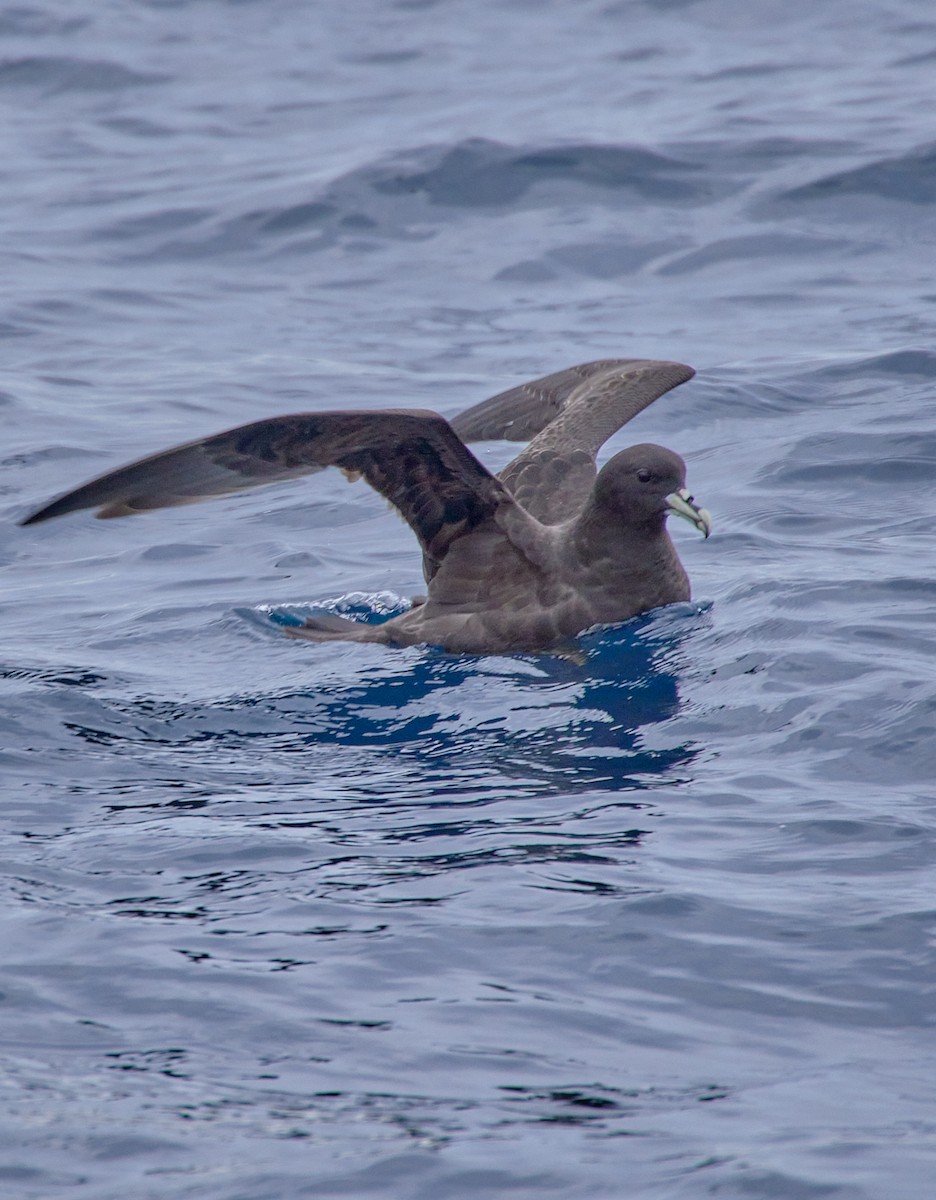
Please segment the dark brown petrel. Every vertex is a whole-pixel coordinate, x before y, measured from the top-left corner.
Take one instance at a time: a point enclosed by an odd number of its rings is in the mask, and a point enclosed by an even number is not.
[[[616,453],[598,472],[595,459],[602,444],[651,402],[695,374],[687,365],[653,360],[608,360],[582,364],[506,391],[465,411],[450,422],[426,410],[328,411],[268,418],[155,454],[97,478],[49,503],[22,521],[24,526],[85,508],[98,508],[97,517],[110,518],[196,501],[338,466],[352,480],[362,477],[397,509],[419,539],[428,589],[410,610],[382,624],[370,625],[331,615],[313,616],[287,634],[315,641],[350,640],[397,645],[432,644],[457,653],[540,651],[567,647],[578,633],[596,624],[620,622],[652,608],[690,599],[690,584],[665,527],[669,512],[686,518],[708,537],[712,520],[687,492],[683,459],[664,447],[644,443]],[[465,446],[465,442],[495,439],[530,441],[523,451],[496,477]]]

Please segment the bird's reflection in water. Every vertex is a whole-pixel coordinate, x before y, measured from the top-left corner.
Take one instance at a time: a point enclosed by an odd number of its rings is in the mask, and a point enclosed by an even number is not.
[[[366,802],[426,802],[476,793],[480,802],[510,793],[553,794],[644,789],[683,775],[699,749],[680,738],[677,724],[670,739],[659,729],[680,710],[679,681],[686,668],[685,642],[706,620],[704,606],[684,603],[581,637],[576,651],[567,655],[456,657],[429,648],[385,649],[349,644],[317,648],[310,654],[308,687],[259,691],[209,703],[137,698],[107,703],[108,719],[71,724],[71,733],[141,759],[152,755],[179,768],[245,785],[254,772],[262,789],[294,788],[299,777],[320,791]],[[381,620],[392,614],[392,606],[342,605],[365,619]],[[253,614],[268,626],[290,621],[290,612]]]
[[[282,694],[259,701],[286,717],[292,709],[305,724],[312,716],[317,729],[301,737],[304,745],[330,740],[343,745],[392,747],[458,779],[474,767],[495,766],[503,776],[554,782],[569,791],[598,787],[642,786],[640,777],[659,776],[691,761],[698,749],[682,743],[646,745],[645,731],[674,717],[680,707],[679,676],[685,665],[681,646],[705,619],[705,605],[683,604],[585,635],[568,655],[456,657],[429,649],[384,654],[376,666],[372,657],[357,678],[300,693]],[[384,619],[384,615],[356,608],[365,619]]]

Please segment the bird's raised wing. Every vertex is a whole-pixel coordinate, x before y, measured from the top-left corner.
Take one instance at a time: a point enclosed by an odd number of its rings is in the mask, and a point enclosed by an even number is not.
[[[675,362],[636,359],[632,360],[601,360],[575,366],[505,391],[470,408],[453,419],[452,427],[463,440],[533,440],[499,475],[518,501],[537,519],[546,523],[561,522],[576,513],[589,493],[596,476],[595,456],[606,440],[656,399],[695,374],[691,367]]]
[[[47,504],[21,522],[24,526],[86,508],[98,508],[98,518],[120,517],[166,506],[181,505],[315,472],[334,464],[352,479],[363,477],[397,509],[417,535],[426,557],[439,564],[453,541],[493,516],[500,502],[512,503],[509,492],[471,453],[440,415],[420,410],[310,412],[265,419],[152,455],[95,479]]]

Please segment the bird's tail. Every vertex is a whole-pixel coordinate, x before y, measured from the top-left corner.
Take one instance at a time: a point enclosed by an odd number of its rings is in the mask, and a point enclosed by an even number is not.
[[[350,620],[334,614],[318,614],[307,618],[301,626],[286,626],[283,631],[288,637],[319,642],[338,640],[357,641],[376,641],[381,640],[376,634],[380,626],[371,626],[361,622]]]

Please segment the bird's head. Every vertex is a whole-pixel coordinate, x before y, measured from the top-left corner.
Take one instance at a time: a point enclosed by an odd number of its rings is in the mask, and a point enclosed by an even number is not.
[[[712,525],[710,513],[696,504],[686,487],[686,467],[681,457],[672,451],[654,444],[642,444],[627,448],[612,457],[599,472],[595,487],[595,497],[599,504],[619,515],[627,524],[636,528],[661,528],[668,514],[673,513],[688,520],[708,538]]]

